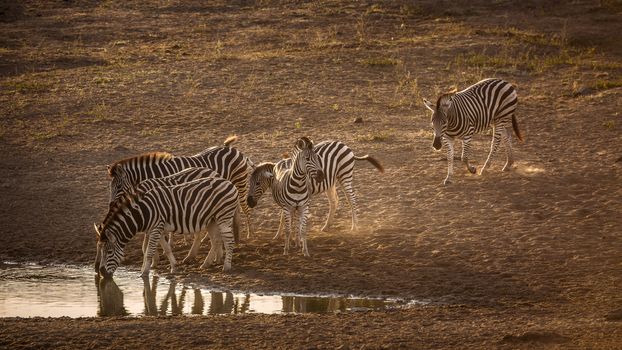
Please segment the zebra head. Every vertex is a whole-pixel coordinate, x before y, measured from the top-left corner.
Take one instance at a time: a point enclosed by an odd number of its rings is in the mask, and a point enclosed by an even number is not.
[[[442,146],[442,137],[445,133],[447,128],[447,117],[448,111],[452,103],[455,92],[445,94],[441,95],[438,99],[436,105],[435,105],[430,101],[424,98],[424,102],[425,106],[433,112],[431,119],[432,126],[434,131],[434,138],[432,146],[436,150],[440,150]]]
[[[322,165],[319,157],[314,150],[313,142],[307,137],[301,137],[296,143],[292,157],[294,169],[302,170],[302,172],[307,174],[317,182],[322,182],[324,179],[324,173],[322,169]]]
[[[113,203],[117,202],[125,193],[131,193],[133,188],[133,184],[132,183],[127,175],[126,171],[119,165],[115,163],[115,165],[108,166],[108,173],[111,178],[110,187],[110,206],[112,207]]]
[[[274,169],[275,163],[266,162],[258,165],[254,167],[253,171],[249,179],[249,188],[247,198],[247,203],[250,208],[254,208],[256,205],[259,199],[263,194],[271,185],[272,181],[274,177]]]
[[[120,237],[123,237],[123,228],[127,221],[125,212],[131,204],[132,198],[127,196],[122,196],[119,201],[114,202],[111,206],[107,215],[102,224],[94,224],[97,237],[97,252],[95,265],[96,271],[100,273],[105,279],[111,277],[120,264],[124,254],[124,249],[125,243],[120,241]]]
[[[114,234],[111,234],[112,229],[111,225],[103,226],[105,225],[94,225],[98,236],[97,248],[98,250],[97,254],[98,256],[95,266],[97,271],[105,278],[111,278],[119,265],[123,256],[123,249],[116,238]]]

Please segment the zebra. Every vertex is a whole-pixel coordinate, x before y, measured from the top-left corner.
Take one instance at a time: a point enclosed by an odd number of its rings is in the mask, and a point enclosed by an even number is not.
[[[424,105],[433,112],[431,119],[434,131],[433,149],[440,150],[443,144],[447,149],[448,171],[444,184],[450,184],[453,173],[454,139],[462,139],[462,160],[470,173],[475,174],[477,169],[469,163],[470,140],[475,133],[480,133],[492,126],[493,134],[489,155],[481,169],[480,175],[490,166],[493,158],[499,147],[501,141],[504,141],[507,159],[503,171],[510,170],[514,162],[511,144],[512,135],[509,127],[510,123],[519,140],[523,142],[523,137],[519,129],[515,114],[517,103],[517,96],[515,88],[509,83],[501,79],[492,78],[481,81],[459,92],[452,92],[444,94],[438,97],[436,105],[424,98]]]
[[[233,222],[235,214],[238,209],[238,191],[230,181],[222,178],[205,178],[177,185],[158,187],[144,193],[126,195],[112,205],[102,224],[94,224],[98,240],[98,248],[101,252],[101,257],[96,263],[96,268],[105,278],[112,277],[120,263],[125,245],[139,232],[149,232],[148,246],[143,257],[141,276],[148,276],[150,267],[149,263],[163,232],[186,233],[195,233],[207,230],[220,236],[225,246],[225,255],[223,269],[226,272],[231,270],[231,265],[235,226]],[[201,268],[207,267],[211,262],[206,259]]]
[[[217,146],[209,148],[193,156],[177,156],[164,152],[155,152],[120,160],[108,166],[108,173],[111,178],[110,187],[110,205],[125,193],[129,192],[142,181],[151,178],[159,178],[177,173],[184,169],[191,167],[204,167],[214,170],[222,177],[232,182],[236,187],[240,195],[239,202],[245,217],[247,229],[247,237],[251,237],[250,212],[245,200],[247,189],[247,178],[253,167],[252,161],[235,148],[229,146],[238,139],[236,135],[225,139],[224,146]]]
[[[383,173],[384,169],[378,160],[368,155],[357,157],[352,150],[344,143],[340,141],[324,141],[314,145],[314,150],[320,160],[320,166],[325,176],[323,181],[319,182],[313,179],[308,182],[309,190],[312,196],[326,192],[329,203],[329,212],[325,223],[320,231],[327,231],[331,224],[336,210],[338,206],[339,198],[337,194],[337,189],[339,185],[346,195],[346,199],[350,205],[351,209],[352,223],[351,230],[355,232],[358,228],[357,210],[358,212],[356,197],[353,185],[353,181],[355,161],[366,160],[372,164],[379,171]],[[275,167],[281,169],[291,168],[292,160],[288,158],[278,162]],[[274,238],[278,237],[282,230],[284,218],[283,211],[281,211],[281,218],[278,230]],[[264,182],[263,186],[267,187],[268,183]]]
[[[249,180],[249,190],[247,201],[250,208],[255,207],[258,199],[269,186],[274,200],[284,210],[287,228],[285,236],[284,255],[289,254],[290,237],[292,230],[292,220],[298,213],[299,223],[299,238],[304,256],[309,256],[305,232],[310,196],[307,184],[309,177],[319,182],[323,181],[324,174],[321,169],[319,157],[313,150],[313,142],[307,137],[302,137],[296,142],[292,158],[292,166],[287,169],[279,168],[273,163],[261,163],[255,168]]]
[[[218,173],[208,168],[187,168],[175,174],[159,178],[153,178],[142,181],[131,191],[134,193],[146,192],[154,188],[162,186],[171,186],[203,178],[220,177]],[[168,243],[162,236],[161,241],[164,251],[167,255],[172,267],[172,272],[174,272],[174,266],[176,262],[171,249],[173,234],[170,234]],[[191,259],[196,257],[199,249],[201,234],[196,232],[190,251],[182,262],[184,264]],[[215,244],[219,242],[217,237],[210,235],[212,246],[208,257],[217,254],[217,260],[222,256],[222,245],[216,246]],[[155,253],[153,259],[151,267],[157,266],[159,254]],[[146,234],[143,241],[143,253],[145,252],[148,241],[148,235]],[[216,252],[212,250],[217,249]]]

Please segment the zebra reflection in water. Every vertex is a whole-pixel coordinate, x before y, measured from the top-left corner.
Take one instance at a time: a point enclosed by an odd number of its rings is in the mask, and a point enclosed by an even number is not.
[[[98,276],[95,276],[95,284],[96,284],[99,309],[97,314],[101,317],[112,316],[127,316],[129,313],[124,306],[123,293],[117,285],[112,279],[104,279]]]

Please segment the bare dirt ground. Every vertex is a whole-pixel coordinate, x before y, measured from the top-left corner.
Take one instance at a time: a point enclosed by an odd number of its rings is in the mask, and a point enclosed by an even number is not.
[[[380,176],[368,163],[357,164],[356,180],[360,209],[360,232],[349,232],[349,209],[343,200],[331,232],[319,232],[328,208],[324,197],[314,199],[309,237],[310,259],[298,253],[282,256],[282,241],[271,240],[277,227],[276,208],[266,196],[252,216],[256,234],[236,247],[233,273],[224,274],[217,267],[201,272],[198,263],[181,268],[180,276],[247,290],[339,293],[412,298],[431,301],[430,305],[400,311],[323,315],[249,315],[224,317],[119,319],[0,319],[0,347],[16,348],[368,348],[547,348],[618,349],[622,347],[622,118],[622,6],[619,1],[527,2],[432,1],[410,2],[167,1],[116,1],[0,2],[0,192],[0,260],[90,264],[95,256],[95,236],[91,225],[104,219],[108,196],[106,164],[151,150],[190,155],[220,143],[232,133],[241,137],[235,145],[255,162],[278,160],[304,134],[317,141],[335,139],[345,142],[358,154],[370,154],[382,160],[387,172]],[[429,116],[420,99],[493,76],[515,83],[519,94],[518,120],[527,142],[514,144],[517,162],[513,171],[502,174],[503,154],[485,176],[471,175],[457,163],[454,185],[441,185],[447,169],[443,154],[432,151]],[[486,158],[490,135],[475,138],[474,157],[479,167]],[[138,238],[127,248],[127,265],[139,266],[141,257]],[[180,259],[189,248],[179,240],[173,251]]]

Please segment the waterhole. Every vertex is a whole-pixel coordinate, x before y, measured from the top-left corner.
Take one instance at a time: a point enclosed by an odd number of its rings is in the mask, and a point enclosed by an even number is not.
[[[31,264],[1,263],[0,268],[0,317],[81,317],[181,315],[201,315],[255,313],[273,314],[286,313],[326,313],[377,310],[405,307],[413,303],[409,301],[338,296],[302,295],[277,293],[263,294],[235,291],[192,284],[185,284],[159,276],[151,276],[145,279],[138,277],[137,271],[117,270],[112,280],[104,280],[97,277],[91,267],[59,266],[46,266]]]

